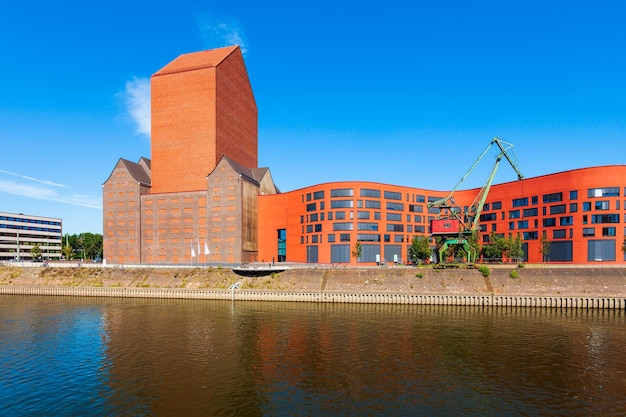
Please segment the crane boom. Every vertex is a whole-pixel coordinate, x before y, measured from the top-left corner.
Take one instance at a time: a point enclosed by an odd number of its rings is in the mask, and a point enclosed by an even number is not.
[[[495,176],[496,172],[503,157],[507,160],[517,174],[518,181],[524,178],[509,153],[513,145],[503,141],[495,136],[487,147],[480,155],[467,172],[447,196],[443,198],[427,204],[429,208],[437,206],[446,217],[431,220],[431,234],[439,236],[445,239],[439,251],[439,261],[442,261],[443,253],[449,246],[454,245],[462,247],[468,254],[468,261],[472,263],[476,256],[475,250],[468,243],[466,238],[478,229],[478,221]],[[498,147],[499,151],[491,172],[486,182],[477,194],[469,208],[463,213],[459,207],[455,206],[453,195],[495,143]]]

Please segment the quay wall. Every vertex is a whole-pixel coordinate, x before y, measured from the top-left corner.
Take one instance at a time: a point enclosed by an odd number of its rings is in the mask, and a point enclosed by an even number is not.
[[[169,298],[238,300],[243,301],[271,301],[353,303],[410,304],[533,307],[626,309],[626,268],[604,268],[544,266],[489,266],[489,275],[485,276],[475,269],[455,269],[441,270],[411,267],[361,268],[301,267],[264,271],[265,275],[253,277],[239,275],[229,268],[190,268],[52,267],[20,267],[0,265],[0,295],[25,295]]]

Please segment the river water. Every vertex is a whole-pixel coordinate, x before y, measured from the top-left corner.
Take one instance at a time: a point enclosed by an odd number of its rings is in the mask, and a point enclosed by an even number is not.
[[[5,416],[352,416],[603,416],[626,415],[626,319],[623,311],[437,306],[288,303],[226,301],[0,296],[0,415]]]

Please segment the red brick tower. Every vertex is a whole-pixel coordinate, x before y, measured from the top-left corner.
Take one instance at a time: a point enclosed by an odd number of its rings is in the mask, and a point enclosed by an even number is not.
[[[257,133],[257,109],[240,48],[236,45],[212,50],[181,55],[153,75],[151,79],[152,129],[151,147],[152,158],[152,194],[206,190],[206,177],[214,169],[221,157],[225,155],[247,168],[257,168],[258,160]]]

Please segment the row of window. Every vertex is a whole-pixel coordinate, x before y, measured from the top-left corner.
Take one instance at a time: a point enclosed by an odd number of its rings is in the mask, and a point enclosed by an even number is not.
[[[381,194],[381,190],[363,188],[359,190],[359,197],[377,198],[381,198],[382,195],[384,199],[400,201],[402,200],[402,193],[393,191],[383,191]],[[421,203],[436,201],[443,197],[437,196],[428,196],[417,194],[412,194],[406,193],[406,201]],[[330,198],[347,197],[354,197],[354,188],[340,188],[338,189],[331,189],[330,194]],[[311,193],[307,193],[305,197],[303,194],[303,201],[306,196],[306,202],[325,199],[325,192],[322,190]]]
[[[61,226],[61,222],[44,220],[27,218],[16,218],[8,216],[0,216],[0,221],[8,221],[26,223],[40,224],[56,226]]]
[[[356,235],[356,241],[361,242],[384,242],[388,243],[392,242],[397,243],[409,242],[409,237],[404,235],[376,234],[361,233]],[[327,243],[344,242],[351,242],[351,234],[346,233],[342,234],[327,234]],[[301,236],[301,244],[318,243],[323,243],[322,235]]]

